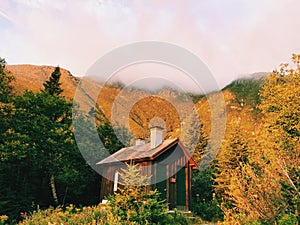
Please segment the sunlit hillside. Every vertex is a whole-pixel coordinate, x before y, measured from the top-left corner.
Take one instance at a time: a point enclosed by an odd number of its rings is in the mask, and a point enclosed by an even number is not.
[[[97,102],[100,108],[108,119],[119,124],[129,127],[135,136],[141,138],[148,138],[151,119],[156,118],[160,118],[165,121],[166,131],[166,137],[179,136],[180,132],[181,124],[191,112],[189,108],[194,96],[188,97],[187,95],[168,88],[163,89],[157,93],[152,93],[138,89],[126,89],[122,90],[122,86],[114,85],[102,87],[102,85],[89,79],[88,87],[82,89],[93,88],[97,91],[101,87]],[[233,118],[237,118],[250,124],[249,129],[254,131],[259,121],[259,116],[255,114],[255,100],[258,90],[254,88],[250,80],[247,82],[234,82],[223,89],[223,94],[226,106],[227,125]],[[43,89],[43,84],[50,76],[55,67],[49,66],[21,65],[8,65],[7,68],[16,79],[13,83],[14,93],[21,94],[26,90],[30,90],[36,92]],[[64,89],[63,95],[70,99],[74,99],[75,91],[81,79],[74,76],[67,70],[61,69],[62,76],[61,77],[62,88]],[[205,96],[201,98],[195,104],[198,113],[204,126],[205,133],[209,136],[211,128],[211,116],[210,107]],[[82,107],[88,109],[94,105],[91,97],[91,101],[81,101]],[[243,96],[249,96],[253,99],[243,99]],[[138,96],[139,100],[135,102],[133,96]],[[125,115],[129,115],[129,120]],[[245,90],[249,92],[244,94]]]

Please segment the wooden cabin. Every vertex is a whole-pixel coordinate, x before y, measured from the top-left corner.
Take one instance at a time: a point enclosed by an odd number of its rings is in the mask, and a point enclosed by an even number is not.
[[[198,169],[196,162],[191,157],[178,138],[165,140],[162,140],[163,130],[159,127],[151,127],[151,139],[149,143],[139,140],[137,141],[135,146],[128,147],[120,149],[119,151],[97,163],[102,171],[102,178],[100,196],[102,200],[107,196],[112,194],[117,191],[118,183],[118,171],[126,165],[123,163],[132,163],[137,164],[142,167],[141,171],[142,175],[146,175],[150,177],[151,185],[149,186],[152,190],[157,189],[161,194],[161,198],[166,200],[170,210],[176,208],[183,211],[189,211],[191,206],[192,170]]]

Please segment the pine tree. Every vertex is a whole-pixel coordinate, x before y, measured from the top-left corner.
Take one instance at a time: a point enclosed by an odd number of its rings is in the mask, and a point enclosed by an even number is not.
[[[126,146],[129,146],[132,135],[128,130],[127,128],[119,126],[113,127],[110,122],[107,120],[100,124],[99,124],[97,128],[98,134],[104,146],[109,152],[111,154],[115,153],[117,151]]]
[[[11,91],[12,89],[10,85],[10,84],[14,79],[14,77],[7,71],[5,67],[6,63],[5,59],[1,58],[0,59],[0,102],[5,103],[9,102],[8,101],[9,96],[11,95]]]
[[[186,118],[183,125],[186,131],[187,132],[184,132],[181,138],[181,140],[185,147],[196,162],[199,163],[203,157],[203,155],[207,146],[207,137],[204,132],[203,130],[203,126],[202,122],[199,117],[196,113],[193,113]]]
[[[61,87],[61,83],[59,82],[61,75],[60,68],[57,66],[54,71],[51,75],[49,79],[43,84],[45,89],[44,88],[44,92],[45,92],[53,96],[57,96],[61,94],[63,91],[63,89]]]
[[[159,194],[157,190],[151,191],[147,191],[149,183],[149,177],[141,175],[141,170],[138,165],[130,165],[128,163],[126,169],[121,169],[120,174],[120,182],[121,186],[118,191],[114,196],[110,196],[109,199],[110,200],[109,205],[111,206],[113,214],[120,217],[123,224],[170,224],[170,219],[167,214],[167,208],[165,202],[159,200]]]
[[[216,179],[217,185],[215,189],[217,194],[222,197],[223,201],[223,208],[231,208],[233,203],[230,196],[231,194],[229,188],[232,179],[236,179],[232,175],[234,171],[239,175],[241,171],[241,166],[248,162],[248,154],[249,156],[248,147],[248,141],[244,133],[245,132],[241,126],[240,122],[237,120],[232,122],[232,124],[228,125],[232,127],[232,131],[228,135],[228,137],[224,140],[217,158],[217,168],[218,172],[216,175]]]

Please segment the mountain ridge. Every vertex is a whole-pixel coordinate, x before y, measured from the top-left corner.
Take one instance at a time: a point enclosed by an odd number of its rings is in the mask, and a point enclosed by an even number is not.
[[[141,138],[147,138],[149,134],[149,126],[152,118],[157,117],[163,119],[166,123],[166,137],[176,137],[180,135],[181,120],[185,120],[188,113],[183,115],[183,118],[178,118],[178,112],[176,116],[176,111],[186,111],[189,100],[194,102],[197,111],[203,124],[206,135],[209,136],[211,129],[210,106],[205,95],[194,96],[191,94],[184,95],[171,88],[165,88],[156,93],[161,95],[155,97],[155,93],[148,92],[137,88],[123,91],[120,85],[113,85],[105,86],[92,80],[74,76],[68,70],[61,68],[61,82],[64,92],[61,94],[68,99],[73,100],[78,84],[84,79],[86,87],[82,87],[88,90],[101,90],[98,96],[94,96],[97,100],[97,104],[107,118],[111,121],[113,116],[119,117],[122,124],[127,124],[127,127],[131,129],[134,135]],[[252,118],[257,116],[253,113],[256,107],[259,87],[256,82],[262,80],[255,78],[246,78],[241,79],[248,82],[242,82],[234,81],[222,89],[222,93],[225,101],[227,117],[227,122],[229,122],[234,118],[244,118],[248,120],[252,120],[254,130],[257,122]],[[25,64],[23,65],[7,65],[6,67],[16,79],[12,84],[14,94],[21,94],[26,90],[37,92],[43,89],[43,84],[51,75],[55,68],[54,66],[40,66]],[[83,107],[88,111],[90,108],[96,106],[92,96],[75,96],[85,104]],[[142,99],[135,103],[128,101],[128,96],[136,96],[140,95]],[[123,111],[116,107],[115,101],[119,99],[123,100]],[[176,103],[178,109],[169,111],[173,104],[169,105],[166,99]],[[129,110],[129,114],[130,118],[123,118],[124,111]],[[132,104],[132,108],[126,109],[130,104]],[[263,72],[263,77],[267,75]],[[250,95],[250,100],[246,98]],[[87,103],[84,99],[89,99]],[[113,111],[114,107],[118,109]],[[246,92],[241,94],[240,92]]]

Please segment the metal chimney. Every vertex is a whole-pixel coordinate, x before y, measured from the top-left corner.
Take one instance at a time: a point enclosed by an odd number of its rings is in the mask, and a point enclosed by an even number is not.
[[[140,138],[139,138],[135,140],[135,146],[140,146],[145,144],[145,140]]]
[[[155,148],[161,144],[163,140],[163,128],[158,126],[154,126],[150,128],[151,135],[150,138],[150,146],[152,148],[150,149]]]

